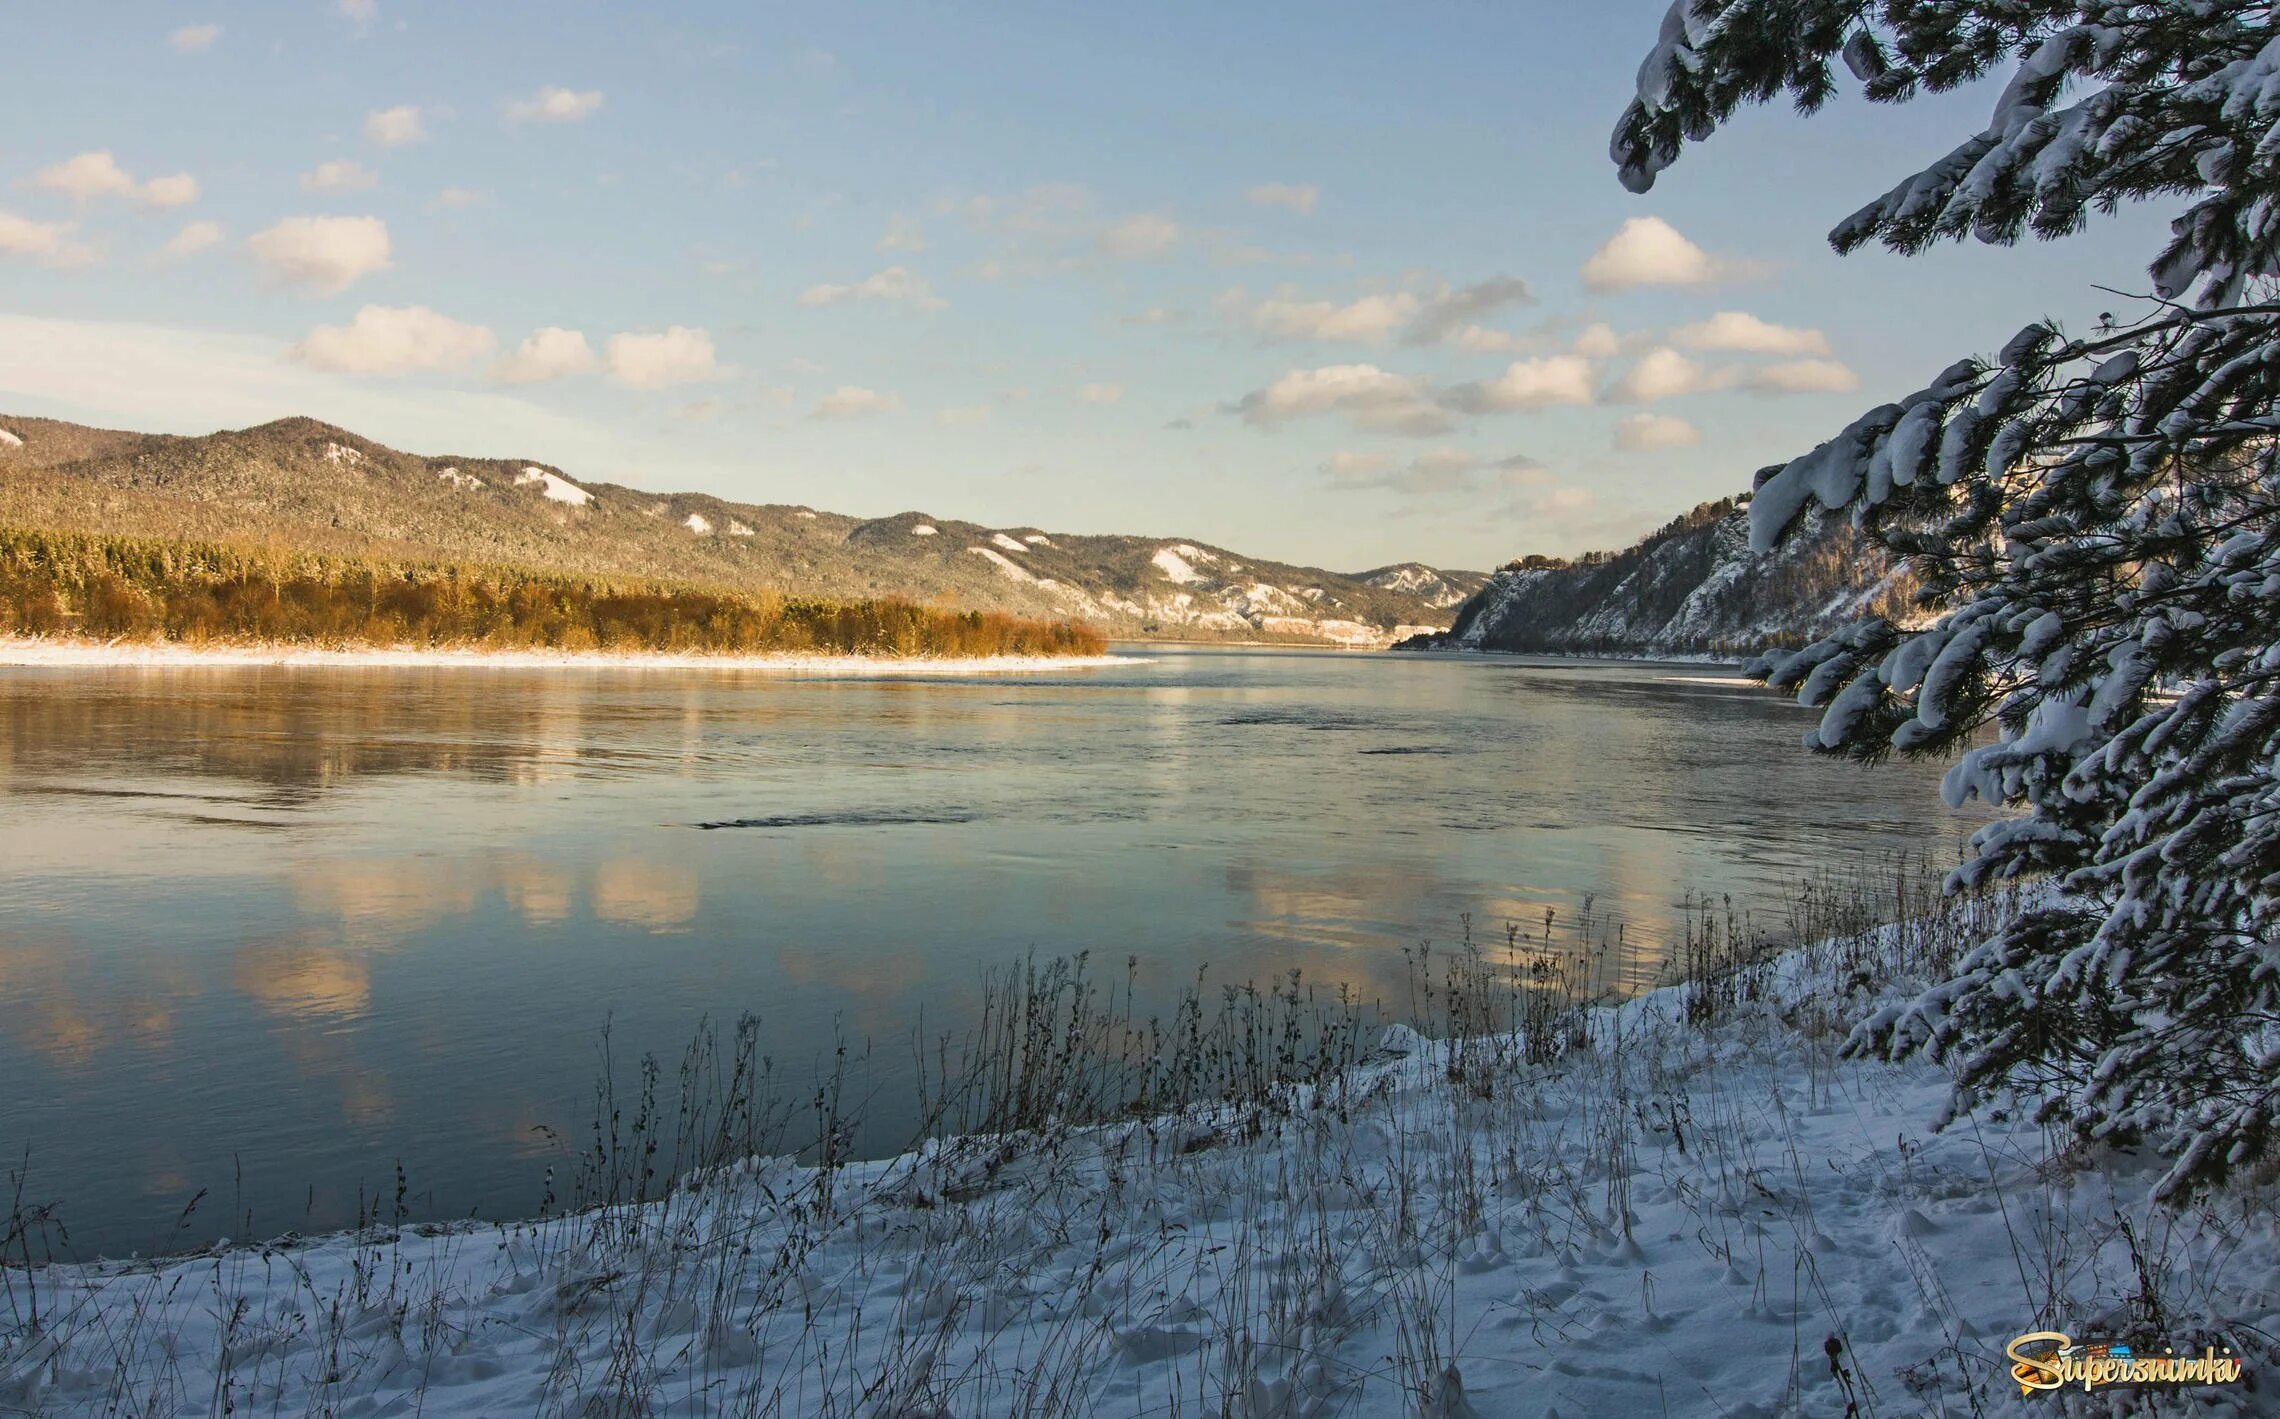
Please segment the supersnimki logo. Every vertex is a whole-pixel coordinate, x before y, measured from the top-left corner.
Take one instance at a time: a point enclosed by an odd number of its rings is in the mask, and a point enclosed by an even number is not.
[[[2233,1384],[2242,1380],[2244,1363],[2229,1347],[2204,1347],[2200,1353],[2177,1354],[2170,1346],[2155,1354],[2118,1341],[2077,1342],[2061,1331],[2023,1333],[2010,1342],[2005,1353],[2012,1363],[2011,1376],[2023,1395],[2078,1385],[2085,1391],[2117,1386],[2177,1386]]]

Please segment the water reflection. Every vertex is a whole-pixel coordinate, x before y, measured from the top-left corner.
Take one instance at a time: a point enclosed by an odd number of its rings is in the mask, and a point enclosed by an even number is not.
[[[76,971],[81,956],[68,932],[51,929],[0,929],[0,1002],[7,1003],[6,1037],[42,1057],[57,1071],[79,1074],[98,1066],[102,1054],[146,1052],[168,1046],[174,1022],[173,1003],[186,987],[181,971],[170,963],[154,963],[143,979],[131,982],[80,979]]]
[[[595,870],[591,900],[595,916],[605,922],[662,933],[685,929],[696,915],[699,898],[699,881],[695,869],[686,865],[619,857],[603,863]]]
[[[316,947],[303,940],[250,942],[237,951],[232,978],[235,988],[266,1011],[284,1017],[347,1019],[363,1015],[371,1004],[371,970],[349,951]]]
[[[1322,990],[1396,1001],[1407,989],[1402,947],[1451,940],[1468,914],[1492,937],[1506,920],[1574,919],[1587,899],[1623,919],[1621,967],[1637,978],[1659,967],[1687,892],[1761,900],[1824,854],[1947,845],[1962,825],[1936,804],[1937,766],[1891,766],[1868,776],[1794,751],[1806,715],[1700,670],[1288,654],[1169,654],[1151,664],[1028,680],[810,681],[723,675],[295,671],[0,672],[0,1077],[0,1152],[33,1151],[35,1196],[61,1196],[81,1245],[115,1252],[240,1230],[342,1225],[404,1165],[420,1208],[518,1214],[538,1205],[547,1128],[576,1134],[605,1017],[619,1058],[676,1053],[698,1020],[761,1012],[766,1049],[793,1072],[845,1040],[874,1047],[875,1147],[901,1142],[910,1033],[962,1030],[987,971],[1021,955],[1089,950],[1100,975],[1133,974],[1143,1004],[1166,1000],[1205,964],[1220,983],[1301,973]],[[190,1193],[228,1181],[234,1205],[177,1223]]]
[[[567,872],[527,854],[514,854],[495,860],[492,865],[493,878],[507,905],[529,926],[551,925],[566,920],[571,912],[574,884]]]

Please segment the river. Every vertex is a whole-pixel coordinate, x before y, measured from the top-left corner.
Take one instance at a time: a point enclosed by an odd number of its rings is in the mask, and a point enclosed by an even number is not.
[[[730,672],[263,669],[0,671],[0,1161],[27,1176],[25,1201],[55,1200],[81,1257],[344,1225],[404,1174],[412,1213],[513,1218],[539,1208],[545,1170],[589,1113],[602,1022],[618,1057],[677,1052],[699,1020],[756,1012],[778,1061],[812,1061],[840,1038],[871,1042],[888,1093],[915,1025],[954,1028],[988,967],[1081,949],[1152,991],[1283,974],[1389,1001],[1404,988],[1403,947],[1585,908],[1620,921],[1625,983],[1659,971],[1689,893],[1771,912],[1802,872],[1907,850],[1949,857],[1971,821],[1940,806],[1937,765],[1848,766],[1798,747],[1810,715],[1714,666],[1138,647],[1109,669],[987,678],[803,679]]]

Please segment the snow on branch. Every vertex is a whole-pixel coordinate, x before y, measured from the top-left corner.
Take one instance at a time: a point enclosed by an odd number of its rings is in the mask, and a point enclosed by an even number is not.
[[[1866,760],[1894,753],[1956,753],[1946,793],[2015,811],[1978,832],[1956,885],[2030,873],[2051,875],[2064,890],[1966,956],[1953,979],[1855,1034],[1855,1049],[1928,1051],[1953,1065],[1963,1092],[2008,1084],[2088,1141],[2151,1140],[2174,1160],[2164,1194],[2181,1198],[2280,1148],[2280,746],[2280,34],[2265,3],[2053,3],[2049,0],[1678,0],[1667,16],[1612,144],[1625,183],[1637,191],[1744,105],[1785,97],[1809,113],[1835,92],[1838,59],[1870,100],[1889,103],[2007,72],[1988,124],[1840,224],[1830,239],[1842,251],[1873,240],[1907,253],[1947,238],[1999,243],[2064,234],[2130,200],[2178,201],[2170,242],[2152,258],[2145,317],[2071,337],[2050,321],[2027,326],[1991,360],[1959,360],[1907,398],[1869,410],[1817,449],[1761,473],[1751,505],[1752,543],[1770,549],[1813,506],[1846,514],[1915,573],[1922,604],[1905,626],[1872,616],[1810,646],[1764,657],[1756,671],[1822,714],[1807,747]]]

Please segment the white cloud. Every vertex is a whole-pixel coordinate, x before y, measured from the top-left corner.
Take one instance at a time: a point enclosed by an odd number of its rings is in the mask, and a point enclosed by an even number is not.
[[[1512,353],[1525,348],[1532,342],[1524,336],[1475,324],[1468,324],[1447,337],[1446,342],[1458,349],[1471,353]]]
[[[1657,346],[1640,356],[1609,390],[1608,397],[1616,403],[1647,403],[1730,386],[1736,377],[1732,371],[1710,371],[1670,346]]]
[[[1669,416],[1641,412],[1627,416],[1616,425],[1613,436],[1613,446],[1617,451],[1629,453],[1649,452],[1698,445],[1702,437],[1698,429],[1684,420]]]
[[[1408,345],[1451,343],[1474,351],[1515,349],[1518,339],[1469,323],[1499,306],[1531,299],[1526,282],[1500,275],[1462,287],[1443,286],[1432,292],[1405,291],[1367,294],[1347,303],[1279,297],[1262,300],[1246,308],[1239,290],[1222,299],[1223,308],[1242,312],[1250,325],[1271,338],[1382,343],[1398,335]]]
[[[504,383],[533,383],[594,371],[600,363],[583,332],[550,326],[536,330],[491,371],[491,378]]]
[[[401,105],[368,112],[363,129],[364,135],[368,141],[384,147],[398,147],[421,141],[427,137],[422,110],[416,105]]]
[[[1445,447],[1422,454],[1411,460],[1395,478],[1394,486],[1401,491],[1413,493],[1447,493],[1467,490],[1471,485],[1471,476],[1484,462],[1478,455],[1461,450]]]
[[[1599,402],[1599,362],[1582,354],[1568,353],[1516,359],[1494,378],[1438,389],[1427,379],[1391,373],[1374,365],[1358,364],[1289,371],[1269,386],[1246,395],[1228,409],[1255,425],[1272,427],[1301,416],[1333,412],[1345,415],[1355,427],[1427,437],[1456,427],[1455,416],[1521,412],[1564,406],[1589,406]],[[1665,349],[1650,353],[1612,392],[1615,397],[1639,400],[1704,387],[1731,387],[1740,380],[1737,372],[1706,377],[1678,352]]]
[[[1522,454],[1494,461],[1477,452],[1442,446],[1418,455],[1404,463],[1381,454],[1339,452],[1321,467],[1330,488],[1339,491],[1385,490],[1413,497],[1475,493],[1491,483],[1515,488],[1536,482],[1543,476],[1537,461]]]
[[[1289,371],[1265,388],[1248,394],[1234,406],[1234,411],[1251,424],[1271,428],[1303,415],[1342,413],[1355,427],[1421,436],[1446,433],[1455,421],[1434,403],[1432,386],[1422,379],[1395,374],[1369,364],[1350,364]]]
[[[1580,332],[1572,346],[1572,352],[1587,359],[1602,360],[1614,357],[1622,347],[1621,337],[1606,323],[1593,323]]]
[[[195,221],[186,225],[162,248],[161,255],[169,259],[179,259],[205,251],[219,245],[224,239],[224,229],[219,223],[211,221]]]
[[[303,190],[309,192],[361,190],[376,186],[378,176],[357,161],[345,158],[325,161],[300,176],[299,183]]]
[[[195,178],[186,172],[153,179],[144,184],[137,195],[144,204],[157,208],[170,208],[192,204],[198,199],[200,188]]]
[[[978,428],[988,425],[993,417],[993,410],[987,405],[944,407],[938,414],[938,421],[947,428]]]
[[[391,244],[386,224],[375,217],[295,217],[284,220],[248,238],[247,247],[278,281],[305,287],[319,295],[336,295],[363,277],[390,267]]]
[[[337,11],[343,17],[359,24],[370,24],[377,18],[377,0],[337,0]]]
[[[859,386],[842,386],[819,401],[811,412],[810,417],[819,420],[851,420],[894,411],[902,406],[898,396]]]
[[[1414,318],[1420,305],[1417,297],[1408,293],[1366,295],[1344,306],[1327,301],[1261,300],[1248,311],[1250,323],[1262,333],[1274,338],[1325,341],[1382,342]]]
[[[1769,365],[1748,372],[1741,382],[1752,391],[1767,394],[1846,392],[1857,390],[1860,382],[1856,374],[1840,361],[1821,359],[1803,359]]]
[[[1252,187],[1247,194],[1248,200],[1257,205],[1283,208],[1301,215],[1312,214],[1319,199],[1319,188],[1310,184],[1266,183]]]
[[[0,211],[0,255],[29,257],[47,266],[59,268],[81,267],[95,264],[101,259],[96,249],[76,239],[76,224],[67,222],[41,222]]]
[[[1770,323],[1745,312],[1723,310],[1702,321],[1678,327],[1669,335],[1673,343],[1689,349],[1739,352],[1775,356],[1826,356],[1831,351],[1825,335],[1819,329],[1788,327]]]
[[[1581,272],[1585,285],[1595,291],[1618,291],[1646,285],[1704,285],[1746,274],[1739,264],[1713,257],[1657,216],[1630,218],[1585,262]]]
[[[1090,383],[1079,388],[1075,394],[1077,402],[1090,405],[1108,405],[1120,402],[1124,393],[1123,386],[1113,383]]]
[[[495,343],[491,330],[451,319],[425,307],[387,307],[367,305],[346,325],[318,326],[291,353],[293,359],[312,368],[338,373],[387,374],[452,370],[465,367],[489,352]]]
[[[1097,237],[1098,246],[1108,255],[1123,258],[1145,258],[1163,254],[1176,245],[1182,234],[1182,227],[1173,219],[1161,213],[1142,213],[1123,218],[1107,226]]]
[[[451,210],[477,205],[487,200],[489,194],[480,189],[461,187],[450,187],[442,190],[428,205],[433,210]]]
[[[184,205],[196,201],[199,189],[196,179],[185,172],[138,184],[108,150],[82,153],[40,171],[29,182],[34,188],[63,194],[81,202],[108,196],[131,197],[153,207],[165,208]]]
[[[660,333],[619,333],[607,341],[607,364],[612,377],[633,388],[651,389],[686,383],[724,378],[728,371],[718,364],[714,344],[707,330],[675,325]]]
[[[826,307],[858,302],[879,301],[903,305],[913,310],[928,311],[943,309],[948,303],[934,294],[926,278],[898,264],[853,284],[824,284],[811,287],[799,295],[798,304],[808,307]]]
[[[600,90],[577,91],[555,86],[546,86],[530,99],[511,101],[506,108],[507,121],[515,123],[538,122],[558,123],[579,121],[591,115],[603,105],[604,95]]]
[[[212,23],[184,25],[169,35],[168,43],[179,53],[188,54],[202,53],[210,49],[224,31],[221,25]]]
[[[885,232],[877,244],[877,250],[884,251],[924,252],[927,244],[923,230],[918,223],[906,215],[897,213],[890,218]]]
[[[1595,402],[1595,366],[1591,360],[1571,354],[1515,360],[1496,379],[1458,386],[1450,391],[1446,400],[1451,406],[1470,413],[1530,411],[1547,407],[1585,405]]]
[[[1513,304],[1529,303],[1534,299],[1526,282],[1518,278],[1498,275],[1460,287],[1444,286],[1434,295],[1424,300],[1403,338],[1408,344],[1421,345],[1445,342],[1488,312]]]
[[[137,190],[134,180],[117,162],[110,151],[95,151],[80,154],[42,170],[30,180],[30,185],[38,189],[55,192],[83,201],[102,196],[132,196]]]

